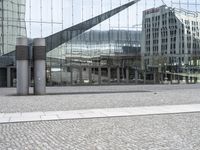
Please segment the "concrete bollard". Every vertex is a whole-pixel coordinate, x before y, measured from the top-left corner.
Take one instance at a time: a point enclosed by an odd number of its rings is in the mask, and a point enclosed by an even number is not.
[[[45,39],[41,38],[38,38],[33,40],[33,53],[34,69],[34,94],[37,95],[42,95],[46,94],[46,62],[45,64],[46,56],[46,46]]]
[[[16,60],[17,78],[17,95],[28,95],[29,93],[29,61],[28,63],[29,58],[29,54],[28,39],[23,37],[19,38],[17,38],[16,45]]]

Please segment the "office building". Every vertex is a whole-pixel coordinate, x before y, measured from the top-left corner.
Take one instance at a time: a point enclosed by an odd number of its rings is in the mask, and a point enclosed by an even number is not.
[[[157,8],[153,8],[148,10],[143,11],[142,35],[142,65],[144,69],[166,65],[164,66],[175,66],[194,65],[199,64],[200,44],[200,13],[197,12],[187,11],[183,9],[175,9],[164,5]]]

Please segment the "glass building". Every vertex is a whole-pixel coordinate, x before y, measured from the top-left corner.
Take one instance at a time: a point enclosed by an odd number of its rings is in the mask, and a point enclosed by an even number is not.
[[[48,85],[65,85],[88,84],[133,83],[143,83],[145,79],[144,71],[141,65],[141,45],[142,21],[143,11],[152,8],[158,7],[164,4],[176,8],[188,9],[194,11],[198,11],[200,6],[198,5],[196,0],[190,0],[189,4],[187,0],[182,0],[181,2],[178,0],[140,0],[139,2],[110,17],[104,21],[89,28],[81,34],[78,35],[55,48],[47,52],[46,72]],[[14,53],[16,37],[25,36],[31,39],[40,37],[45,38],[58,32],[78,24],[121,6],[122,6],[133,1],[131,0],[0,0],[1,7],[1,22],[0,57],[1,81],[0,85],[15,86],[16,75]],[[71,32],[72,36],[74,33],[72,30]]]
[[[139,5],[143,6],[144,2],[141,4],[133,5],[121,12],[91,28],[84,33],[76,37],[55,49],[47,53],[47,83],[50,85],[69,85],[90,83],[95,84],[106,84],[109,82],[117,83],[126,82],[127,74],[126,68],[130,68],[130,80],[134,82],[135,75],[134,68],[140,68],[140,51],[141,25],[137,19],[140,14],[141,16],[143,12],[137,13]],[[38,9],[38,16],[36,19],[36,15],[29,15],[32,14],[29,9],[28,20],[37,20],[38,17],[40,23],[32,22],[27,23],[28,31],[32,31],[36,28],[40,28],[40,32],[28,32],[28,35],[34,37],[44,37],[87,20],[96,16],[102,14],[115,8],[131,2],[130,0],[111,1],[99,0],[76,0],[62,1],[64,0],[57,1],[57,10],[54,6],[55,1],[54,0],[45,7],[34,7],[32,2],[27,4],[32,8]],[[48,18],[44,17],[46,13],[50,14]],[[45,2],[45,0],[41,2],[38,1],[42,6]],[[92,75],[88,75],[90,71]]]
[[[24,0],[0,0],[0,87],[3,86],[15,86],[16,73],[15,64],[15,59],[13,51],[15,50],[16,42],[16,38],[22,36],[27,36],[25,19],[26,1]]]
[[[27,1],[23,0],[1,0],[0,3],[0,19],[1,23],[0,30],[1,35],[0,38],[0,56],[1,56],[15,50],[16,40],[17,37],[22,36],[26,36],[26,32],[25,15],[25,8],[26,10],[25,3]]]

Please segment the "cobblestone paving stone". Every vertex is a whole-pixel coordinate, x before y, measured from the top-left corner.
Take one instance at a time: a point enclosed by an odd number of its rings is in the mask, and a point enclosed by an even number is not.
[[[15,96],[9,96],[7,95],[16,93],[16,89],[0,89],[0,113],[30,112],[37,111],[60,111],[75,110],[84,109],[107,108],[129,107],[142,106],[167,105],[189,104],[193,104],[200,103],[200,95],[199,91],[200,89],[200,85],[199,84],[195,85],[168,85],[160,86],[162,85],[134,86],[109,86],[69,87],[57,87],[47,88],[47,93],[58,93],[56,95],[34,96],[23,96],[19,97]],[[136,91],[151,91],[153,92],[133,92]],[[89,92],[84,94],[78,94],[78,92]],[[70,92],[67,94],[58,94],[59,93],[63,93],[65,92]],[[111,91],[111,93],[102,93],[106,91]],[[98,94],[98,93],[92,94],[92,92],[103,92]],[[118,93],[112,93],[112,91],[119,91]],[[74,92],[77,94],[68,94]]]
[[[56,150],[125,150],[200,150],[200,113],[195,113],[187,114],[165,115],[138,116],[134,117],[110,118],[95,119],[75,120],[53,121],[35,122],[4,124],[0,124],[0,149],[3,150],[26,150],[24,149],[33,150],[45,150],[49,149]]]

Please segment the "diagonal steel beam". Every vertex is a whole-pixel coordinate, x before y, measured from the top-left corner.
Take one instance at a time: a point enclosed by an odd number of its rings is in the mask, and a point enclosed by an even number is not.
[[[49,36],[45,38],[46,42],[46,52],[49,52],[59,46],[69,41],[75,37],[90,29],[95,26],[111,17],[120,12],[131,6],[141,0],[135,0],[109,11],[95,17],[83,22],[66,29]]]

